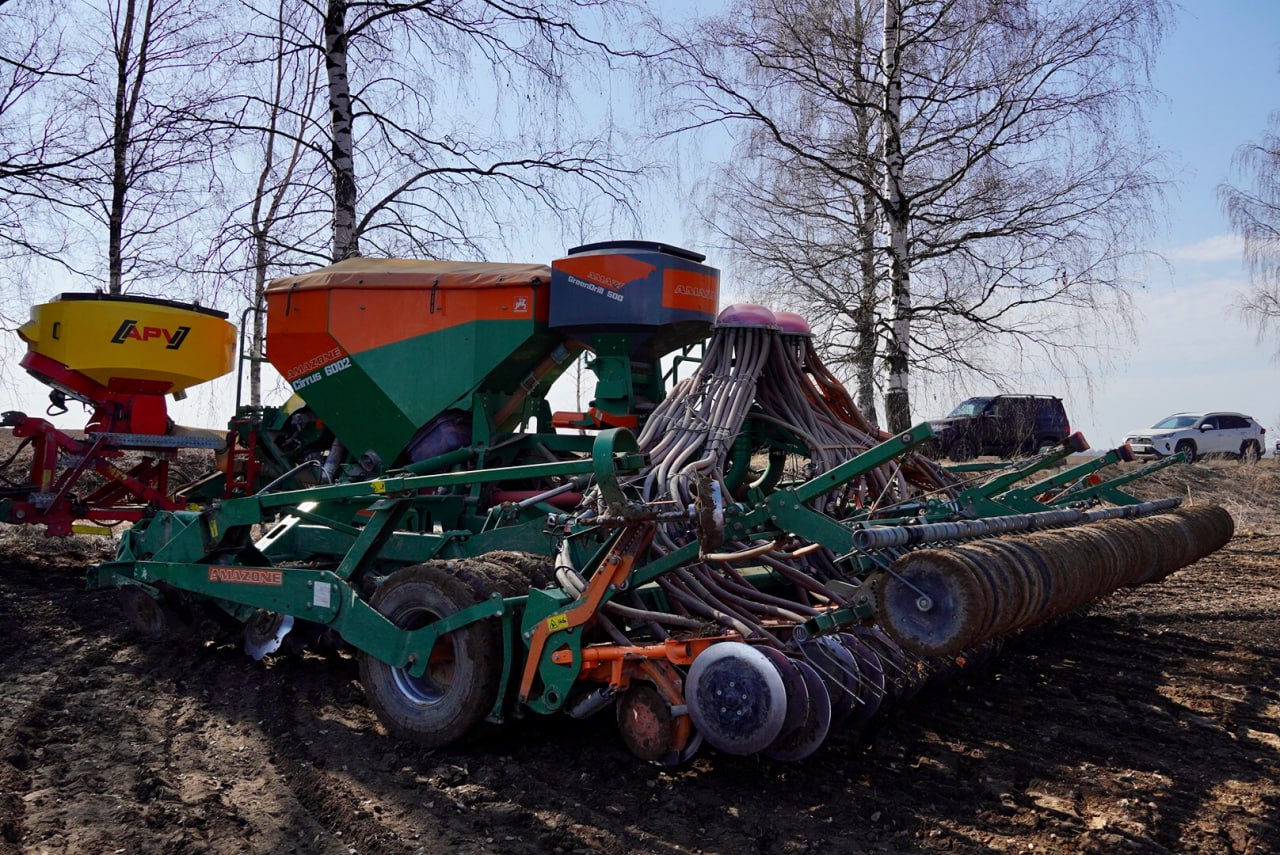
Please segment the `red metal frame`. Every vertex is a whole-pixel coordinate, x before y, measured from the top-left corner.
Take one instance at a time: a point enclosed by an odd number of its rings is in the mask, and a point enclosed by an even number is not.
[[[95,409],[85,429],[88,438],[78,441],[46,420],[14,412],[5,414],[5,423],[18,439],[32,439],[33,451],[27,494],[6,499],[8,521],[46,526],[49,536],[70,535],[77,520],[105,523],[137,521],[153,509],[175,510],[185,508],[187,503],[169,497],[169,466],[174,450],[146,448],[144,458],[125,472],[112,461],[122,458],[126,446],[108,442],[103,434],[166,435],[170,427],[164,395],[172,385],[167,382],[125,379],[105,385],[35,350],[29,350],[19,363],[36,378],[65,393],[92,403]],[[81,498],[71,491],[90,470],[100,476],[105,482]]]
[[[52,499],[38,504],[30,497],[10,500],[8,517],[14,522],[45,525],[50,536],[70,535],[74,521],[85,520],[100,523],[139,521],[149,509],[175,510],[185,508],[187,503],[168,497],[169,460],[145,458],[126,472],[111,462],[124,454],[121,449],[107,445],[102,437],[77,440],[45,420],[11,412],[7,418],[16,438],[32,438],[34,449],[30,475],[31,493],[53,494]],[[90,469],[102,477],[105,483],[83,498],[76,497],[71,490]],[[70,466],[59,467],[64,455],[73,461]]]
[[[252,419],[247,418],[236,418],[231,421],[231,428],[228,433],[226,462],[224,472],[225,496],[229,498],[237,494],[246,495],[251,494],[262,466],[258,451],[258,431],[253,429]],[[246,426],[250,429],[246,431],[248,442],[246,446],[239,445],[240,428]]]
[[[162,435],[167,433],[169,426],[165,396],[172,384],[167,382],[131,380],[114,382],[109,386],[105,386],[83,374],[33,350],[29,350],[19,364],[48,385],[91,400],[96,408],[85,431]]]

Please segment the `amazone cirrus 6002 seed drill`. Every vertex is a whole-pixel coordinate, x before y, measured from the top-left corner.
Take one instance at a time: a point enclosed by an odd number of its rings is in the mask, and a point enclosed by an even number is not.
[[[129,521],[114,560],[90,571],[90,587],[117,589],[132,622],[151,636],[178,636],[203,614],[241,624],[251,656],[336,638],[358,650],[367,699],[391,734],[437,747],[513,715],[564,713],[580,718],[611,709],[627,748],[648,761],[679,764],[706,742],[722,751],[797,761],[817,750],[833,727],[858,725],[927,682],[986,661],[1007,637],[1122,588],[1154,582],[1224,545],[1233,521],[1221,508],[1138,501],[1121,488],[1152,467],[1102,480],[1099,471],[1129,457],[1123,447],[1062,468],[1082,440],[995,468],[940,467],[927,457],[928,425],[886,435],[867,422],[818,355],[803,317],[755,306],[718,307],[719,273],[695,253],[649,242],[612,242],[576,248],[550,266],[356,258],[270,284],[266,300],[267,358],[293,386],[295,398],[283,408],[238,410],[221,445],[218,467],[195,483],[169,489],[165,456],[196,443],[164,416],[163,395],[230,370],[232,334],[224,319],[197,307],[68,295],[34,311],[25,366],[64,396],[91,403],[95,414],[81,441],[18,413],[7,417],[19,436],[38,438],[31,483],[16,485],[0,507],[0,518],[70,531],[73,520]],[[550,385],[585,351],[595,394],[584,412],[550,412]],[[130,474],[116,469],[110,459],[128,451],[142,460]],[[87,495],[73,489],[89,469],[106,481]]]

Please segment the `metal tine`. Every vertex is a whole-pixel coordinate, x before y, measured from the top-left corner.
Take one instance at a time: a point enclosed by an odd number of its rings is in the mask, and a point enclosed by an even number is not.
[[[806,652],[803,647],[799,647],[799,652],[796,658],[800,658],[817,671],[831,683],[835,683],[842,692],[851,695],[856,702],[861,702],[861,698],[847,687],[844,682],[817,663],[815,659]],[[854,682],[867,685],[859,672],[855,668],[851,673],[838,663],[834,663],[835,668],[841,673],[852,678]]]

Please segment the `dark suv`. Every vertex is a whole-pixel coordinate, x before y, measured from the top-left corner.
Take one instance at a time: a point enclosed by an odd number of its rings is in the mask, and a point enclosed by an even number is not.
[[[1061,444],[1070,434],[1069,422],[1061,399],[1052,396],[1015,394],[971,398],[958,405],[946,418],[930,422],[934,432],[937,451],[955,462],[963,462],[983,454],[1007,457],[1031,453]]]

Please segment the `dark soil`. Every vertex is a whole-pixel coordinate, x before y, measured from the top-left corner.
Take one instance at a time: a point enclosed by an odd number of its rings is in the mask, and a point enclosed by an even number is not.
[[[1280,530],[1280,467],[1257,467],[1244,485],[1237,466],[1190,466],[1158,485],[1162,492],[1235,501],[1241,531],[1228,547],[1159,585],[1124,593],[1080,616],[1011,641],[989,671],[928,692],[885,713],[871,732],[838,734],[811,760],[794,766],[705,752],[686,769],[673,773],[635,761],[622,747],[606,715],[582,723],[564,718],[521,720],[464,748],[426,752],[388,738],[364,703],[354,660],[344,654],[249,661],[234,642],[150,643],[127,629],[113,596],[83,591],[83,568],[96,559],[92,544],[9,535],[0,567],[0,852],[613,853],[636,852],[1270,852],[1280,850]]]

